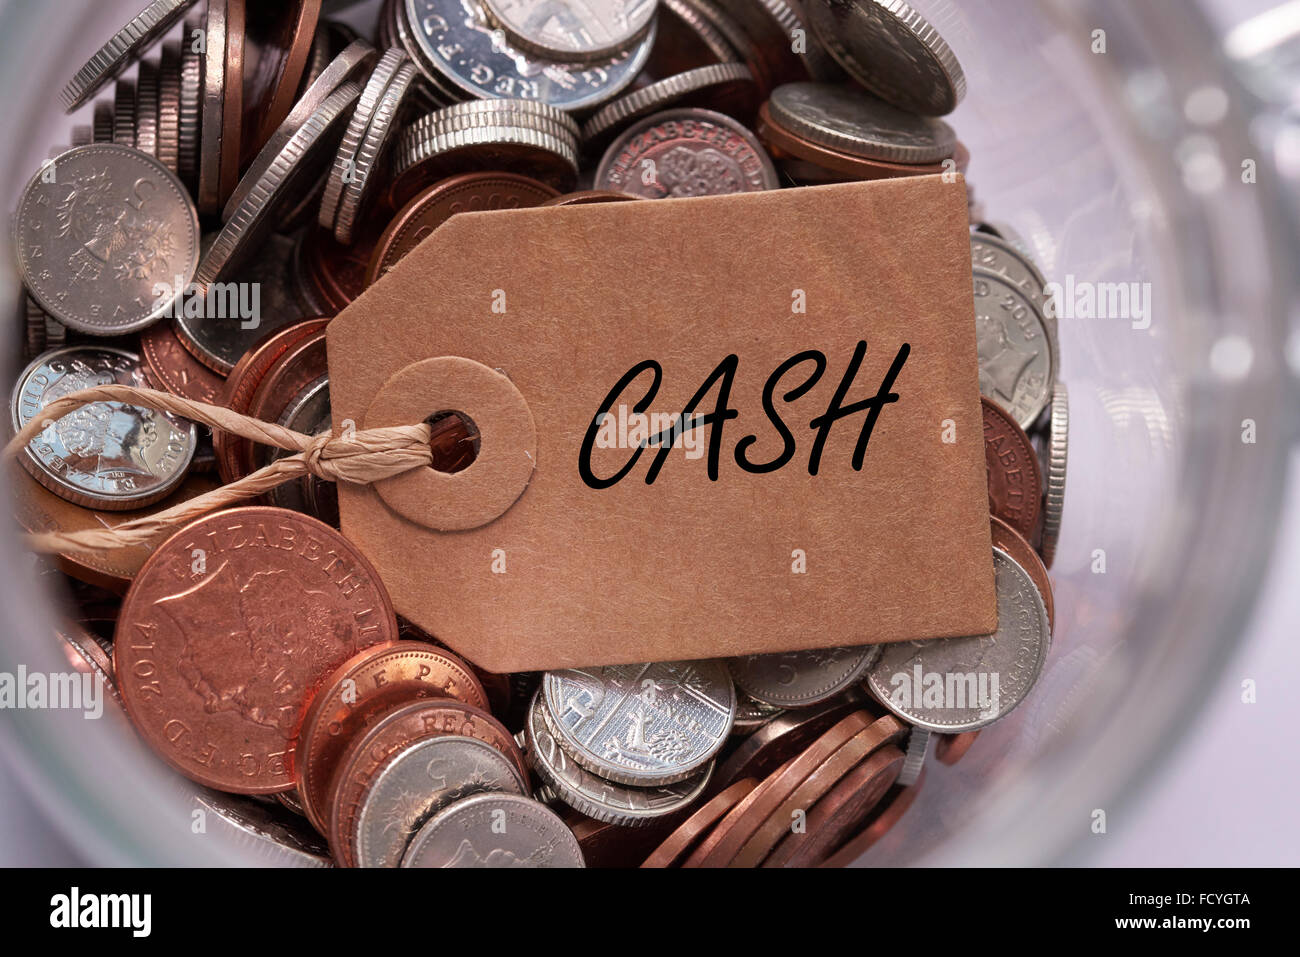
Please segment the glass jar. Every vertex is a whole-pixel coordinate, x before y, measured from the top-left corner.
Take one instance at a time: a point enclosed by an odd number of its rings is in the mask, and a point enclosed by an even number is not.
[[[1002,0],[914,0],[955,51],[967,74],[969,95],[950,120],[972,155],[968,176],[979,215],[1018,233],[1049,280],[1069,289],[1123,282],[1139,294],[1123,317],[1087,318],[1065,309],[1059,321],[1062,377],[1070,392],[1070,463],[1063,528],[1054,568],[1056,632],[1045,672],[1027,702],[984,735],[959,766],[931,765],[915,806],[863,862],[1038,863],[1065,860],[1088,835],[1094,809],[1112,811],[1150,775],[1238,641],[1271,550],[1297,405],[1286,361],[1298,246],[1292,207],[1261,129],[1263,106],[1229,76],[1213,26],[1184,0],[1049,0],[1012,4]],[[70,843],[89,860],[105,863],[197,864],[259,863],[255,847],[216,832],[194,833],[194,790],[165,769],[112,714],[93,722],[74,711],[5,711],[0,729],[9,765]],[[137,11],[139,0],[46,3],[0,2],[0,115],[8,135],[0,145],[7,209],[54,144],[67,141],[69,126],[56,97],[73,66]],[[51,601],[21,544],[9,528],[0,537],[0,599],[6,612],[0,670],[58,671],[62,653],[50,639]],[[11,266],[0,272],[3,301],[21,311],[21,289]],[[2,343],[11,381],[20,363],[19,320]],[[343,11],[361,24],[374,3]]]

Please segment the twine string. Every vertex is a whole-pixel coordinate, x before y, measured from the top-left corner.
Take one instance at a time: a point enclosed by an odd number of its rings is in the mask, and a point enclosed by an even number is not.
[[[263,445],[269,445],[292,453],[231,483],[152,514],[129,520],[111,528],[27,534],[28,546],[43,553],[103,552],[153,543],[164,534],[204,514],[266,493],[278,486],[310,474],[327,481],[371,484],[432,463],[431,428],[427,423],[310,436],[218,406],[151,389],[118,384],[109,384],[83,389],[51,402],[10,440],[3,451],[5,464],[13,462],[41,432],[63,417],[94,402],[116,402],[173,414]]]

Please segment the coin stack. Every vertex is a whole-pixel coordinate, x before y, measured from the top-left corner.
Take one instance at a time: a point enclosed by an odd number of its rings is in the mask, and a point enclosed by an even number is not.
[[[143,385],[314,435],[332,425],[325,334],[331,319],[460,211],[692,197],[914,175],[964,173],[971,158],[946,120],[966,93],[962,67],[935,27],[899,0],[390,0],[369,4],[374,29],[365,35],[322,16],[322,1],[154,0],[79,69],[62,93],[75,122],[20,197],[13,235],[27,297],[23,325],[28,365],[14,384],[10,428],[21,429],[61,396],[95,384]],[[790,653],[495,676],[397,618],[377,573],[342,532],[334,486],[310,475],[131,547],[63,554],[45,572],[68,596],[68,616],[55,629],[73,669],[100,676],[137,732],[173,769],[204,788],[198,802],[270,861],[367,866],[832,866],[859,860],[916,799],[930,753],[949,765],[1030,693],[1050,649],[1054,611],[1049,568],[1061,533],[1069,412],[1047,282],[1012,226],[972,221],[970,239],[999,629],[994,635],[875,646],[867,614],[860,647],[807,650],[817,636],[792,634]],[[97,402],[47,425],[13,470],[14,514],[27,532],[91,531],[159,512],[271,464],[284,453],[174,415],[120,402]],[[475,461],[480,441],[473,423],[453,412],[431,422],[434,467],[453,473]],[[953,703],[931,686],[931,675],[1001,678]]]

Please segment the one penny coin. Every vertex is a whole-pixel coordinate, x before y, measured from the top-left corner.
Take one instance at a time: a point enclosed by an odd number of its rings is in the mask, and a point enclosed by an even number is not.
[[[720,820],[757,787],[759,782],[752,778],[744,778],[727,787],[702,806],[676,829],[654,852],[649,855],[641,866],[645,868],[663,868],[676,866],[697,847],[699,843]]]
[[[1027,539],[1033,540],[1039,521],[1042,492],[1041,475],[1036,453],[1023,429],[998,404],[982,396],[983,427],[991,513],[1004,521]]]

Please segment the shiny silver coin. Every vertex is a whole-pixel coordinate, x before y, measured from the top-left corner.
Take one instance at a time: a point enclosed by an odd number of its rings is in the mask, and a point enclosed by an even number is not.
[[[120,80],[114,85],[113,130],[112,142],[122,146],[134,148],[135,143],[135,125],[134,121],[135,105],[135,85],[133,80]]]
[[[1044,316],[1016,285],[1000,275],[977,268],[973,272],[975,315],[981,393],[999,404],[1026,430],[1030,429],[1048,403],[1056,378],[1059,361],[1055,337]]]
[[[993,548],[999,628],[995,633],[979,636],[889,643],[868,672],[867,685],[875,697],[888,709],[917,727],[952,733],[977,730],[1001,718],[1022,702],[1040,676],[1050,643],[1050,630],[1043,600],[1028,573],[1005,552]]]
[[[901,0],[809,0],[806,9],[814,34],[850,76],[884,100],[901,109],[924,116],[943,116],[953,111],[966,93],[965,75],[950,47],[926,19]]]
[[[1068,459],[1069,429],[1068,393],[1065,384],[1058,381],[1053,387],[1046,449],[1044,474],[1046,483],[1043,526],[1040,552],[1045,566],[1051,567],[1057,548],[1062,520]]]
[[[287,142],[273,161],[257,179],[245,198],[225,225],[200,264],[195,278],[199,288],[230,279],[244,261],[262,247],[262,241],[277,225],[279,212],[300,197],[302,192],[316,187],[338,144],[346,120],[361,94],[361,84],[352,80],[331,94]],[[218,368],[225,374],[229,368]]]
[[[158,154],[159,80],[159,66],[150,60],[141,60],[138,66],[136,85],[135,148],[155,158]]]
[[[357,867],[398,867],[413,836],[430,817],[450,805],[475,793],[505,792],[524,796],[528,787],[511,761],[490,745],[476,739],[459,736],[441,736],[416,742],[388,760],[364,796],[357,820],[355,839]]]
[[[146,7],[111,38],[80,68],[61,93],[67,111],[71,112],[86,102],[100,89],[119,74],[175,23],[194,0],[153,0]]]
[[[649,28],[657,9],[657,0],[485,0],[485,6],[510,39],[525,50],[550,59],[583,61],[612,57],[636,40]]]
[[[772,93],[768,106],[774,123],[810,141],[860,157],[888,162],[920,164],[933,163],[953,155],[957,141],[955,132],[945,121],[905,112],[853,86],[816,83],[791,83],[779,87]]]
[[[1018,288],[1021,292],[1051,324],[1055,328],[1057,311],[1055,307],[1048,308],[1047,284],[1046,279],[1032,259],[1017,241],[1009,240],[999,232],[987,231],[982,227],[972,231],[970,237],[972,267],[987,272],[996,273]]]
[[[726,666],[716,659],[612,666],[546,672],[541,683],[547,716],[562,746],[575,761],[609,780],[645,787],[687,779],[712,759],[729,737],[736,710],[736,692]]]
[[[326,868],[334,867],[326,844],[304,819],[300,819],[288,809],[248,798],[197,787],[191,799],[195,810],[204,812],[205,833],[225,842],[245,855],[257,858],[260,864],[279,867]]]
[[[748,67],[740,63],[728,62],[703,66],[652,82],[607,104],[584,123],[581,132],[585,148],[592,149],[598,144],[592,143],[612,134],[619,127],[640,117],[662,110],[685,97],[705,91],[718,91],[741,84],[754,87],[754,78]]]
[[[655,35],[653,23],[633,44],[610,58],[573,63],[533,57],[511,45],[478,0],[403,0],[406,23],[412,28],[412,43],[418,48],[420,65],[436,86],[456,93],[458,98],[484,98],[511,97],[539,100],[568,111],[599,106],[631,84],[648,59]]]
[[[899,787],[910,787],[915,784],[920,777],[927,759],[932,732],[926,728],[918,727],[913,727],[909,734],[903,766],[895,783]]]
[[[179,417],[117,402],[95,402],[48,424],[19,459],[28,472],[50,491],[75,504],[103,510],[137,509],[163,498],[184,480],[197,446],[195,425]],[[139,357],[123,350],[96,346],[72,346],[43,354],[31,363],[18,378],[11,400],[11,427],[16,431],[34,419],[39,419],[49,403],[86,387],[111,384],[147,387]]]
[[[464,798],[441,811],[427,822],[415,836],[401,862],[401,867],[440,868],[571,868],[585,866],[581,849],[573,833],[557,815],[542,803],[519,795],[486,793]]]
[[[187,20],[184,29],[179,71],[180,91],[178,122],[178,171],[180,178],[192,193],[197,191],[200,160],[199,152],[201,113],[203,94],[203,54],[195,41],[195,36],[201,29],[197,20]]]
[[[722,114],[702,109],[679,109],[653,114],[623,131],[604,153],[594,177],[593,188],[624,192],[646,198],[670,198],[725,194],[776,189],[780,184],[773,164],[753,134],[738,122]]]
[[[228,221],[246,198],[253,185],[262,177],[294,135],[315,112],[321,108],[330,95],[374,65],[378,53],[369,43],[359,40],[350,44],[326,66],[297,101],[286,118],[271,136],[248,167],[224,208],[223,219]],[[322,30],[320,37],[329,35]]]
[[[159,289],[173,290],[177,277],[187,283],[194,274],[199,252],[199,228],[196,210],[180,180],[155,159],[131,148],[110,144],[92,144],[63,152],[33,177],[20,199],[14,226],[19,269],[26,288],[47,313],[73,329],[97,336],[121,335],[147,327],[171,309],[175,296],[160,295]]]
[[[754,700],[773,707],[786,708],[808,707],[829,699],[858,682],[880,652],[879,644],[737,657],[728,660],[728,667],[739,690]]]
[[[617,783],[597,775],[572,760],[558,742],[546,715],[546,706],[539,689],[529,706],[524,734],[528,761],[544,784],[537,794],[538,798],[549,802],[556,800],[595,820],[630,827],[644,826],[691,805],[704,793],[713,774],[714,764],[710,763],[691,777],[671,784],[649,787],[641,787]]]
[[[244,260],[221,285],[207,287],[205,295],[188,297],[178,308],[174,327],[189,351],[205,365],[223,375],[228,374],[239,359],[260,339],[272,330],[295,321],[305,315],[289,278],[293,273],[295,241],[277,233],[265,237],[253,258]],[[206,256],[218,237],[211,233],[204,239]]]

